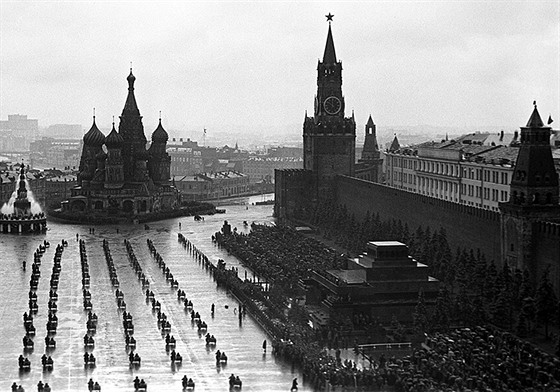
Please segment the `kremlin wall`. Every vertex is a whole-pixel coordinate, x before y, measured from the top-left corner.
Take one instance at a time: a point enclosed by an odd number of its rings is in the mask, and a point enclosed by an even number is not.
[[[500,260],[500,214],[492,211],[447,201],[359,179],[346,176],[341,176],[336,179],[336,188],[335,195],[337,202],[346,206],[350,214],[354,214],[358,218],[365,217],[368,211],[372,214],[378,214],[382,220],[400,220],[407,223],[412,230],[418,227],[437,229],[441,227],[445,229],[450,246],[453,251],[458,247],[465,247],[475,249],[479,248],[486,256],[488,260]]]

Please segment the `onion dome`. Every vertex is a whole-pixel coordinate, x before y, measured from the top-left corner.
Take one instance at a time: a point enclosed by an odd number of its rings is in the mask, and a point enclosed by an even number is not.
[[[169,138],[168,134],[164,129],[162,126],[161,122],[161,118],[160,118],[158,127],[156,129],[152,134],[152,142],[166,143],[167,142]]]
[[[128,77],[127,76],[127,81],[128,81],[131,88],[133,88],[133,84],[134,84],[136,78],[135,77],[132,72],[132,68],[130,68],[130,73]]]
[[[108,148],[112,148],[121,146],[124,141],[123,137],[117,132],[113,122],[113,127],[111,131],[107,137],[105,139],[105,144]]]
[[[95,121],[95,117],[94,115],[93,123],[89,131],[84,135],[83,140],[85,145],[94,146],[100,146],[104,144],[105,138],[104,134],[97,128]]]

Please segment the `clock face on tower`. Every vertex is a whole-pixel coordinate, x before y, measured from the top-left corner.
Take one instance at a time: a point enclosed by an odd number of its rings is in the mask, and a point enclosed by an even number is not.
[[[334,96],[329,96],[331,97],[326,98],[323,104],[326,112],[331,115],[337,114],[340,111],[341,107],[341,102],[338,98]]]

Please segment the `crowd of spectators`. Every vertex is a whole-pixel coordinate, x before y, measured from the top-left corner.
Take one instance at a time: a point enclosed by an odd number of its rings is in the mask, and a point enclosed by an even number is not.
[[[513,335],[490,327],[475,327],[455,330],[445,333],[437,333],[427,336],[427,344],[421,349],[416,350],[410,358],[397,364],[398,378],[396,384],[397,391],[410,392],[439,391],[560,391],[560,358],[547,354]]]
[[[394,385],[397,379],[396,372],[389,368],[380,369],[375,367],[358,367],[356,363],[350,360],[342,360],[339,355],[335,357],[328,355],[324,349],[315,342],[296,338],[294,341],[290,340],[277,340],[273,341],[273,353],[300,366],[304,375],[304,380],[316,389],[324,389],[328,383],[332,386],[356,387],[360,388],[365,387],[369,389],[377,387],[380,388],[385,385]]]
[[[481,326],[452,330],[445,333],[437,332],[426,336],[425,344],[413,350],[411,354],[401,358],[366,354],[370,360],[370,366],[358,367],[354,362],[331,356],[324,349],[325,342],[338,341],[340,328],[312,331],[307,324],[283,320],[284,325],[278,327],[279,332],[272,343],[274,354],[301,367],[306,381],[316,388],[324,388],[326,384],[357,388],[365,387],[370,390],[382,389],[388,385],[397,392],[468,391],[545,391],[560,392],[560,359],[542,351],[512,334],[487,326]],[[253,225],[249,235],[235,233],[230,235],[216,234],[216,240],[258,274],[274,284],[285,284],[307,276],[311,270],[322,270],[340,267],[345,263],[344,258],[317,241],[306,238],[292,229],[269,226]],[[365,328],[378,325],[378,321],[367,315],[357,314],[351,321],[354,326]]]
[[[317,388],[324,388],[328,382],[331,386],[364,387],[375,390],[390,386],[397,392],[433,392],[437,391],[454,392],[494,391],[498,392],[515,391],[535,392],[539,391],[560,392],[560,359],[539,350],[530,344],[509,333],[489,327],[476,327],[459,329],[444,333],[435,333],[426,336],[426,343],[403,358],[388,357],[381,355],[371,356],[371,366],[361,368],[356,366],[355,362],[340,359],[338,352],[336,357],[330,356],[315,343],[292,341],[273,341],[274,353],[300,365],[307,381]]]
[[[230,253],[242,260],[244,264],[261,277],[278,285],[289,286],[301,279],[307,278],[312,270],[325,270],[338,268],[346,266],[346,258],[327,247],[319,241],[303,236],[292,228],[252,224],[250,234],[233,232],[232,236],[216,232],[216,241]]]

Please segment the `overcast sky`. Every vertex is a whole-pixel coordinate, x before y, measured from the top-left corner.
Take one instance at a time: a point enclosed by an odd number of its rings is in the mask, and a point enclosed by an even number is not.
[[[542,116],[560,121],[560,1],[457,1],[287,2],[236,2],[58,1],[0,1],[0,119],[6,120],[8,114],[26,114],[39,120],[41,126],[58,123],[79,123],[88,128],[91,123],[92,107],[96,107],[98,123],[110,124],[112,116],[120,116],[127,93],[126,79],[131,61],[136,79],[136,97],[147,133],[155,128],[160,109],[165,128],[188,129],[204,125],[226,130],[230,125],[283,129],[295,123],[294,133],[300,134],[305,110],[313,111],[317,61],[323,54],[328,26],[324,15],[330,12],[335,15],[332,25],[336,53],[343,65],[343,85],[347,115],[354,109],[360,132],[370,113],[379,126],[428,124],[446,126],[504,125],[514,128],[524,125],[531,113],[533,100],[537,100]]]

